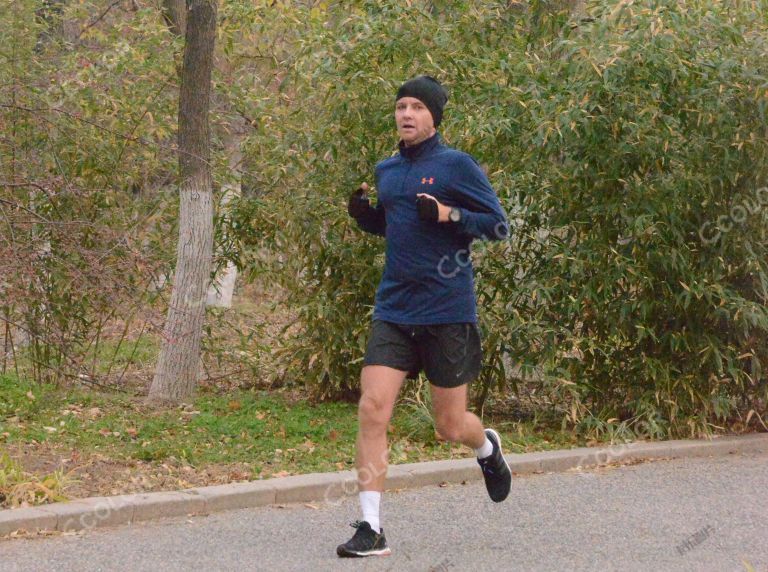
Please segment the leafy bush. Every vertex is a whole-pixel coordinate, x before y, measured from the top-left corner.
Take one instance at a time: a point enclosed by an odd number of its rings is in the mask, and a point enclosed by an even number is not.
[[[540,198],[538,209],[549,235],[542,253],[549,264],[542,265],[535,279],[561,352],[558,365],[565,377],[576,384],[577,409],[572,421],[617,419],[646,433],[664,433],[667,423],[682,433],[697,434],[741,409],[759,411],[764,408],[768,379],[763,367],[768,357],[768,242],[765,231],[768,214],[768,148],[765,93],[767,40],[765,3],[749,3],[753,10],[737,10],[717,2],[644,2],[608,11],[600,4],[592,9],[596,21],[550,45],[547,51],[545,81],[535,82],[541,96],[527,103],[531,114],[544,119],[529,127],[537,147]],[[719,237],[708,227],[720,225]]]
[[[167,271],[170,255],[162,239],[173,226],[173,199],[169,194],[145,192],[167,183],[175,157],[169,139],[175,123],[175,78],[172,42],[156,10],[142,9],[116,19],[122,8],[113,3],[107,10],[90,2],[68,3],[43,18],[46,7],[28,0],[20,0],[0,13],[0,128],[5,135],[0,142],[0,178],[3,231],[0,237],[0,314],[3,349],[27,348],[12,356],[15,367],[40,382],[56,382],[95,371],[96,356],[107,327],[122,328],[147,307],[148,292],[160,272]],[[74,25],[80,29],[77,37],[61,30]],[[95,12],[103,15],[98,21],[92,19]],[[8,368],[4,357],[2,371]]]
[[[475,259],[487,366],[475,391],[479,403],[493,387],[518,389],[510,363],[539,382],[569,422],[587,433],[699,434],[735,413],[764,410],[768,382],[764,368],[768,337],[766,207],[758,202],[768,183],[766,120],[766,5],[757,1],[736,7],[708,0],[620,2],[600,1],[589,4],[581,17],[514,12],[495,2],[356,2],[337,12],[308,16],[300,54],[286,63],[295,73],[283,81],[278,98],[247,101],[251,115],[264,118],[250,149],[259,166],[262,197],[239,206],[240,263],[270,274],[286,288],[300,315],[281,352],[288,371],[328,397],[354,393],[383,251],[383,241],[363,235],[345,215],[344,197],[372,174],[374,163],[394,151],[393,96],[399,82],[419,72],[442,78],[451,93],[444,125],[444,139],[479,158],[514,222],[514,235],[506,244],[476,245]],[[255,244],[269,247],[273,255],[248,259]]]
[[[287,342],[280,352],[289,377],[305,379],[322,397],[349,397],[355,394],[376,286],[381,276],[384,241],[363,234],[346,214],[346,196],[364,180],[372,184],[374,163],[391,154],[396,144],[393,129],[394,95],[398,85],[409,76],[423,71],[442,76],[439,70],[421,67],[428,51],[458,56],[463,46],[480,49],[474,10],[460,2],[458,19],[447,8],[419,8],[420,2],[407,6],[401,3],[359,2],[338,7],[297,19],[310,22],[301,37],[297,56],[282,65],[296,71],[283,82],[280,98],[249,100],[248,116],[260,117],[259,133],[252,140],[252,163],[260,165],[258,186],[264,190],[259,199],[242,203],[233,223],[246,250],[256,237],[276,255],[239,260],[278,281],[289,294],[289,303],[298,309],[298,321],[288,332]],[[464,98],[460,88],[452,96],[448,137],[478,142],[487,126],[463,121],[476,111],[475,103]],[[502,15],[501,6],[481,11],[485,23],[490,23],[495,42],[501,42],[505,33],[502,23],[492,23],[492,14]],[[510,177],[497,171],[492,178],[503,192]],[[463,81],[471,84],[477,81],[467,71]],[[469,65],[469,60],[459,59],[455,65]],[[474,150],[485,161],[480,144]],[[501,251],[505,247],[496,245],[488,251]]]

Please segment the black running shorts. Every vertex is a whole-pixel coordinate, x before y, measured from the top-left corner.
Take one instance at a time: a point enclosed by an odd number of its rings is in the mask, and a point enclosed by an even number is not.
[[[473,323],[459,323],[432,325],[401,325],[374,319],[364,361],[364,365],[382,365],[408,372],[408,377],[414,377],[423,370],[432,385],[446,388],[457,387],[472,381],[479,375],[482,359],[481,339],[477,325]]]

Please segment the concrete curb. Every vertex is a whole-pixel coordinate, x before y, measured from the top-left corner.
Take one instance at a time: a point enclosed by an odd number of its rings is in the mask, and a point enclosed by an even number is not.
[[[335,473],[308,474],[267,480],[196,488],[179,491],[88,498],[30,508],[0,510],[0,537],[22,530],[33,532],[49,530],[74,531],[97,527],[130,524],[159,518],[209,514],[220,511],[292,503],[331,502],[357,493],[356,473],[351,470]],[[652,443],[643,442],[588,448],[505,455],[513,472],[518,475],[565,471],[578,467],[591,467],[603,464],[647,459],[721,456],[737,453],[768,453],[768,433],[730,437],[718,437],[708,441],[681,440]],[[475,458],[389,466],[386,485],[388,490],[481,480],[481,476]]]

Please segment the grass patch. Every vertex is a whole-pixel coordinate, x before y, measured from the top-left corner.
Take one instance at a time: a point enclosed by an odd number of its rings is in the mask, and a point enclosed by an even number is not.
[[[356,429],[356,407],[349,404],[324,404],[316,406],[263,391],[239,390],[227,395],[201,394],[192,405],[162,410],[150,409],[141,400],[128,396],[80,389],[60,390],[48,386],[38,387],[4,375],[0,380],[0,399],[2,403],[0,425],[0,446],[44,444],[78,450],[82,453],[96,453],[117,460],[164,461],[170,459],[197,468],[211,464],[247,462],[253,466],[251,478],[267,477],[276,474],[322,471],[347,467],[353,458]]]
[[[0,449],[24,451],[27,458],[35,456],[36,448],[71,453],[82,459],[95,458],[108,461],[111,467],[138,467],[148,471],[170,466],[189,473],[202,473],[217,467],[238,466],[238,473],[228,480],[258,479],[292,474],[341,470],[353,468],[357,427],[357,408],[355,404],[335,403],[313,404],[292,394],[252,390],[234,390],[225,395],[208,392],[199,393],[193,404],[162,410],[151,409],[140,399],[125,395],[82,389],[59,389],[49,386],[36,386],[7,375],[0,378]],[[410,398],[398,405],[390,427],[391,463],[401,463],[471,456],[469,448],[437,441],[429,413],[429,402]],[[572,434],[553,429],[545,430],[532,424],[497,420],[493,424],[505,439],[505,451],[517,452],[581,445]],[[60,473],[57,478],[63,483],[57,490],[62,491],[68,486]],[[17,475],[21,468],[10,464],[9,472]],[[116,475],[104,474],[105,481],[119,480]],[[26,482],[46,476],[27,475]]]

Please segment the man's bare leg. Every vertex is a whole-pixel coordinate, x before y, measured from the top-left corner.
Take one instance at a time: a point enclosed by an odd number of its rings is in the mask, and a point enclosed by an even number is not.
[[[386,477],[388,456],[387,429],[399,391],[408,373],[385,366],[372,365],[363,367],[361,378],[361,396],[359,404],[359,427],[357,439],[356,464],[358,475],[359,491],[383,491]]]
[[[500,436],[493,429],[484,429],[479,418],[467,410],[467,385],[451,388],[444,388],[431,385],[433,408],[438,432],[446,439],[452,442],[459,442],[475,449],[489,495],[494,502],[500,502],[507,498],[510,490],[512,476],[510,468],[503,456]]]
[[[478,417],[467,410],[467,384],[452,388],[444,388],[431,385],[433,411],[437,430],[443,438],[449,441],[461,443],[475,449],[479,449],[485,442],[486,437],[482,423]]]

